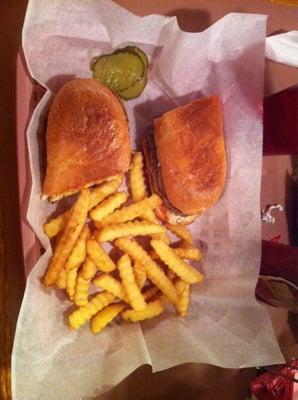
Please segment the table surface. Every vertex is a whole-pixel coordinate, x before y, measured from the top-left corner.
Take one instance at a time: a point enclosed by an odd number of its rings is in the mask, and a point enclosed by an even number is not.
[[[0,398],[4,400],[11,398],[10,383],[10,357],[14,331],[25,285],[19,225],[17,168],[15,130],[15,64],[16,54],[21,41],[21,32],[27,0],[3,0],[0,6],[0,52],[2,61],[0,65],[1,77],[0,113],[1,117],[0,156],[0,315]],[[228,12],[253,12],[268,14],[268,34],[283,30],[290,30],[297,29],[298,9],[283,5],[278,3],[286,3],[298,6],[298,0],[277,0],[273,2],[262,0],[186,0],[168,0],[152,1],[118,0],[117,2],[139,15],[158,13],[166,15],[176,15],[180,26],[187,31],[201,31]],[[123,389],[129,398],[139,398],[131,388],[131,383],[136,378],[144,382],[150,383],[151,399],[161,397],[161,382],[168,390],[162,389],[163,398],[168,398],[191,385],[189,399],[201,399],[216,398],[216,389],[200,389],[192,383],[197,380],[198,367],[186,369],[188,377],[193,376],[193,381],[188,379],[184,382],[182,377],[186,373],[175,369],[171,372],[152,375],[150,371],[137,372],[136,376],[132,379],[128,379],[122,386],[114,391],[114,395],[108,395],[110,399],[123,398]],[[265,95],[274,93],[298,82],[298,70],[284,65],[266,61]],[[242,374],[232,370],[228,370],[224,373],[216,367],[208,367],[204,374],[216,377],[222,376],[222,383],[229,382],[232,391],[227,391],[228,400],[243,398],[243,388],[247,386],[254,372],[248,371]],[[285,318],[284,312],[280,310],[274,310],[273,315],[275,319]],[[140,383],[138,387],[139,393],[143,393],[144,387]],[[175,384],[171,385],[172,379],[176,379]],[[217,390],[222,392],[222,387]],[[284,338],[283,333],[278,332]]]

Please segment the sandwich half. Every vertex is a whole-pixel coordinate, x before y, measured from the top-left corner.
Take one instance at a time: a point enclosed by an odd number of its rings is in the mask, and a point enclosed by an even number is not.
[[[189,224],[198,216],[202,214],[218,200],[223,190],[226,176],[226,158],[220,102],[218,96],[214,96],[196,100],[168,112],[154,121],[154,135],[149,136],[145,139],[143,147],[150,186],[153,192],[158,193],[164,202],[156,211],[159,217],[170,224]]]
[[[46,175],[43,187],[43,198],[49,198],[54,201],[75,193],[82,189],[112,178],[127,171],[129,167],[131,151],[129,131],[127,117],[119,98],[107,87],[94,79],[75,79],[65,84],[58,92],[50,108],[46,135],[47,149],[47,164]]]

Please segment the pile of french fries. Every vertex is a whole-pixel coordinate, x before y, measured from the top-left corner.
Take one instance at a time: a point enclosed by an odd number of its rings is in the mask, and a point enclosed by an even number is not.
[[[185,260],[199,261],[202,256],[200,250],[193,247],[192,236],[185,226],[162,225],[153,210],[162,203],[157,195],[148,196],[144,176],[143,157],[141,152],[135,152],[133,156],[129,175],[131,195],[117,190],[122,183],[123,177],[118,176],[111,180],[105,182],[91,191],[87,189],[82,190],[72,208],[45,224],[44,229],[49,238],[55,242],[54,253],[43,279],[44,285],[57,287],[64,290],[77,307],[69,316],[69,324],[72,329],[77,329],[89,321],[92,333],[99,332],[119,315],[126,321],[134,322],[141,321],[160,315],[164,310],[167,303],[171,304],[182,317],[186,315],[190,304],[190,285],[204,280],[202,274]],[[116,262],[104,249],[103,245],[107,241],[121,253]],[[181,240],[173,247],[167,234],[167,229]],[[99,289],[95,294],[90,295],[92,283],[92,293],[95,287]],[[142,243],[148,242],[145,247],[139,240],[141,236],[147,239],[142,238]]]

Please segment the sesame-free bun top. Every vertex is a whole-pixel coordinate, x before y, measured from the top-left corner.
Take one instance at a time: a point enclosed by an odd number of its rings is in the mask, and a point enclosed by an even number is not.
[[[226,160],[220,102],[218,96],[214,96],[196,100],[168,112],[161,117],[155,120],[155,130],[154,135],[158,159],[160,164],[162,178],[165,191],[170,204],[185,215],[201,214],[214,204],[220,196],[224,188],[226,173]]]
[[[49,197],[53,200],[56,200],[79,191],[83,188],[88,187],[123,173],[128,170],[131,150],[128,123],[124,109],[119,99],[108,87],[93,79],[74,79],[63,86],[58,92],[54,99],[49,112],[46,136],[47,148],[47,164],[46,175],[43,187],[43,198]]]

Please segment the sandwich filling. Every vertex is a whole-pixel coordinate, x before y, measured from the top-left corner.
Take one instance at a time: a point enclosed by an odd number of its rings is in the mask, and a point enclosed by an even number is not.
[[[159,217],[174,225],[179,224],[188,224],[192,223],[197,216],[197,214],[193,215],[186,215],[171,205],[168,198],[164,187],[161,169],[161,166],[159,162],[154,139],[154,134],[149,134],[143,143],[143,147],[148,178],[149,182],[152,192],[153,192],[159,195],[163,202],[163,205],[160,206],[157,211]]]

